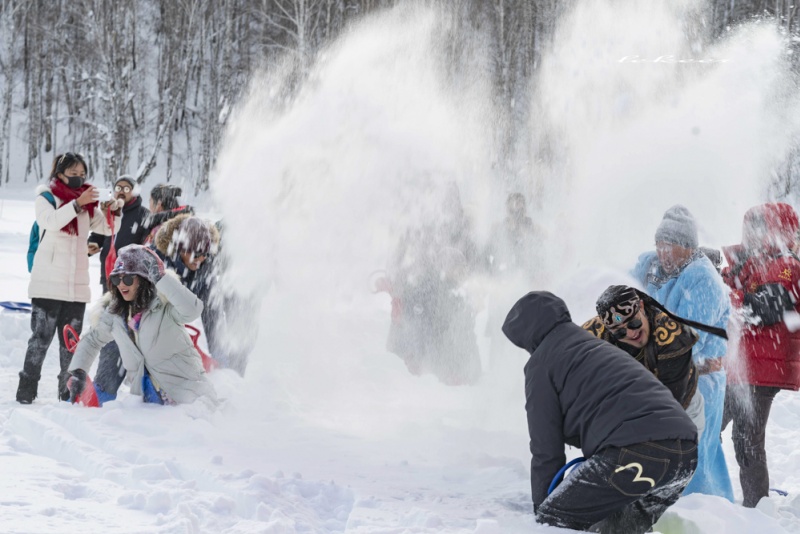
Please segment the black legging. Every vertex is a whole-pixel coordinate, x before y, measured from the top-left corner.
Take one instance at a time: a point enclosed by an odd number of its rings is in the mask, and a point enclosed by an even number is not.
[[[66,389],[66,382],[69,375],[67,370],[73,355],[67,350],[63,334],[64,325],[71,325],[79,336],[82,330],[83,320],[86,304],[78,302],[69,302],[49,299],[33,298],[31,322],[32,334],[27,347],[23,369],[22,376],[34,382],[39,382],[42,366],[48,349],[53,339],[54,335],[58,335],[60,362],[59,385],[59,395],[63,394]]]
[[[743,506],[754,508],[761,498],[769,494],[769,476],[765,444],[766,428],[773,400],[780,389],[776,387],[745,385],[728,385],[726,390],[722,429],[724,430],[729,422],[733,421],[732,436],[736,459],[740,469],[740,481],[744,497]]]

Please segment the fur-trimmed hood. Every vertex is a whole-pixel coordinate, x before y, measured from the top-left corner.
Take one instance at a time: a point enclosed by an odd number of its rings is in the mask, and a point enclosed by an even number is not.
[[[178,232],[182,223],[194,215],[188,213],[179,215],[165,222],[158,231],[155,238],[154,243],[158,251],[166,257],[172,257],[176,254],[177,250],[173,243],[175,233]],[[215,254],[219,247],[220,235],[216,226],[208,221],[203,221],[208,229],[210,234],[211,242],[211,253]]]

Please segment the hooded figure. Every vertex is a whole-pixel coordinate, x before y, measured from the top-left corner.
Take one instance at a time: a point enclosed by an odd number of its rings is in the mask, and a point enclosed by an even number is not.
[[[73,400],[81,393],[86,384],[86,372],[103,346],[113,340],[117,343],[123,365],[126,371],[132,394],[144,396],[149,402],[148,391],[155,391],[162,403],[190,403],[201,397],[215,403],[216,394],[204,371],[201,360],[184,326],[199,317],[203,309],[203,302],[182,285],[173,272],[165,272],[163,264],[154,252],[140,245],[130,245],[121,250],[110,277],[112,289],[100,303],[96,320],[88,334],[81,338],[69,368],[74,378],[70,386]]]
[[[697,428],[668,389],[640,364],[615,346],[595,337],[572,322],[568,309],[561,299],[549,292],[531,292],[516,303],[505,320],[503,331],[510,341],[531,354],[525,368],[526,407],[530,437],[532,498],[537,521],[560,527],[608,533],[645,533],[678,497],[693,473],[696,461]],[[548,496],[548,487],[565,461],[564,444],[580,448],[587,460]]]
[[[740,312],[743,322],[738,348],[743,369],[729,373],[723,427],[733,420],[733,439],[745,506],[754,508],[760,499],[768,495],[769,483],[765,443],[766,426],[774,396],[782,389],[797,391],[800,386],[800,331],[790,331],[783,319],[786,311],[800,311],[800,260],[793,253],[799,223],[795,210],[786,203],[767,203],[750,209],[744,216],[742,244],[723,248],[729,266],[723,270],[723,277],[732,290],[731,299],[735,308]]]

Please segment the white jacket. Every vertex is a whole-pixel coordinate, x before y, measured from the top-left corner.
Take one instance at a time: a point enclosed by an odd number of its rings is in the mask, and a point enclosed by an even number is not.
[[[100,305],[100,316],[87,334],[82,337],[72,359],[69,370],[82,369],[88,372],[101,348],[113,340],[117,342],[123,364],[128,374],[126,378],[132,394],[142,395],[142,379],[145,367],[171,399],[178,403],[190,403],[202,396],[215,403],[216,394],[203,369],[201,358],[194,346],[184,325],[200,317],[204,303],[182,284],[174,272],[168,271],[156,285],[159,295],[141,317],[137,343],[132,340],[122,317],[108,312],[107,307],[111,298],[105,298]]]
[[[110,236],[111,230],[107,223],[104,212],[99,208],[94,210],[94,216],[90,218],[89,213],[85,210],[76,215],[72,202],[63,203],[55,194],[56,209],[41,193],[51,191],[48,185],[43,185],[36,188],[35,212],[40,231],[40,242],[34,258],[28,292],[28,298],[41,298],[72,302],[90,302],[91,297],[87,240],[91,231]],[[60,230],[77,216],[78,232],[75,236]],[[117,227],[120,218],[114,220]]]

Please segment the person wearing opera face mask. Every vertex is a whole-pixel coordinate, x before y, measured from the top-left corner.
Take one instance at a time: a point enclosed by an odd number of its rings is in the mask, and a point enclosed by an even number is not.
[[[98,317],[87,334],[80,340],[69,368],[71,375],[69,386],[72,402],[76,401],[88,386],[86,373],[103,346],[112,341],[117,343],[121,359],[129,380],[131,394],[142,396],[144,401],[159,404],[173,404],[188,403],[201,399],[212,405],[216,404],[216,394],[204,371],[201,360],[185,328],[185,324],[198,318],[203,310],[203,302],[184,286],[173,271],[165,271],[163,263],[153,250],[140,245],[129,245],[120,250],[117,260],[109,277],[111,288],[98,306]]]
[[[67,349],[62,333],[65,325],[70,325],[80,335],[86,303],[90,301],[87,238],[91,229],[106,236],[111,234],[104,212],[115,207],[108,203],[98,204],[98,192],[94,186],[86,183],[87,165],[81,154],[68,153],[55,157],[48,184],[38,187],[35,203],[36,221],[40,229],[40,241],[33,260],[28,295],[32,302],[31,337],[28,343],[15,400],[23,404],[30,404],[37,396],[43,360],[55,334],[59,337],[60,372],[58,376],[58,398],[68,400],[67,380],[71,354]]]

